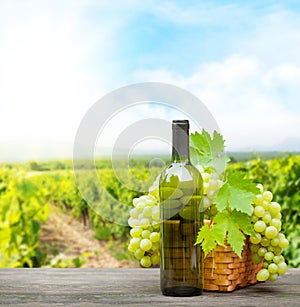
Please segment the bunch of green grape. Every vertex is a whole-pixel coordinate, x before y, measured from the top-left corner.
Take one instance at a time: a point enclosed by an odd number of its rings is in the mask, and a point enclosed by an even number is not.
[[[267,281],[265,280],[275,281],[279,275],[284,274],[287,270],[287,265],[282,254],[282,249],[288,247],[289,243],[284,234],[280,232],[281,230],[281,207],[279,203],[272,201],[274,195],[269,191],[264,191],[263,187],[260,183],[258,186],[261,193],[257,195],[253,202],[253,213],[251,218],[254,225],[254,229],[256,233],[254,237],[250,237],[250,248],[253,252],[252,261],[256,264],[263,262],[263,268],[257,273],[256,278],[259,281]]]
[[[133,201],[134,208],[130,210],[130,217],[128,221],[129,226],[133,228],[130,231],[131,239],[127,249],[133,253],[136,259],[140,261],[141,266],[145,267],[149,267],[152,265],[158,264],[160,260],[160,213],[158,199],[154,195],[148,194],[149,195],[144,195],[138,198],[134,198]]]
[[[211,219],[217,214],[217,210],[214,204],[214,201],[215,193],[222,187],[223,183],[219,174],[215,172],[211,173],[201,171],[201,173],[203,180],[203,192],[202,209],[205,213],[204,219]]]

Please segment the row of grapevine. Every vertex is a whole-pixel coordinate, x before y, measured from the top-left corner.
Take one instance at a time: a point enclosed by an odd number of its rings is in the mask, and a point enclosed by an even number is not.
[[[82,220],[84,224],[94,228],[97,239],[122,239],[127,238],[128,228],[126,225],[131,204],[133,198],[138,197],[144,193],[148,188],[149,184],[160,172],[160,168],[156,167],[151,167],[151,174],[144,161],[140,161],[134,168],[119,168],[117,174],[114,169],[109,168],[103,163],[106,167],[99,168],[96,175],[88,169],[82,169],[78,172],[76,180],[73,170],[67,169],[38,172],[31,178],[34,178],[38,187],[47,191],[48,201],[56,206]],[[115,223],[115,221],[123,221],[123,223]],[[82,191],[85,197],[82,197]]]
[[[109,162],[98,162],[97,180],[92,177],[92,173],[82,167],[79,180],[80,188],[92,203],[94,208],[90,207],[79,191],[73,170],[64,162],[59,165],[52,162],[56,169],[50,165],[50,171],[32,170],[27,165],[12,165],[0,168],[0,267],[31,267],[45,265],[45,256],[40,250],[38,245],[39,241],[40,224],[46,221],[50,210],[48,204],[53,204],[72,214],[94,228],[96,237],[101,240],[118,239],[128,239],[129,228],[112,222],[121,218],[126,219],[132,203],[132,199],[145,194],[153,180],[161,171],[161,165],[149,168],[146,161],[138,161],[128,167],[120,167],[117,173],[111,169]],[[264,183],[265,188],[271,190],[274,195],[274,200],[282,205],[282,214],[283,228],[291,244],[284,252],[289,266],[298,267],[300,263],[300,156],[267,160],[251,160],[247,162],[234,163],[230,165],[228,171],[232,169],[238,169],[246,171],[255,181]],[[100,215],[96,213],[94,209],[105,214]],[[49,164],[42,167],[49,168]]]
[[[44,260],[45,255],[39,251],[38,246],[39,241],[40,223],[45,222],[47,218],[49,210],[47,203],[45,190],[37,187],[29,176],[28,178],[25,172],[14,170],[10,170],[3,167],[0,171],[0,267],[32,267],[39,266]]]

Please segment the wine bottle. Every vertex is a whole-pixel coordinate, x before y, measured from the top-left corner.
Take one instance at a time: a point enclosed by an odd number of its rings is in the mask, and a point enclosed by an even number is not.
[[[159,184],[160,209],[161,219],[161,248],[160,281],[162,294],[169,296],[189,296],[200,295],[202,292],[204,279],[203,270],[203,253],[200,245],[194,245],[199,229],[202,225],[203,219],[200,208],[202,201],[203,183],[201,175],[197,169],[190,163],[189,146],[189,120],[174,120],[172,123],[172,160],[170,165],[161,173]]]

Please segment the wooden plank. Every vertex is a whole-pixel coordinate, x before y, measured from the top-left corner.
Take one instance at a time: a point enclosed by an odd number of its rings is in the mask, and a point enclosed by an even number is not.
[[[159,269],[0,269],[0,304],[12,306],[46,306],[53,305],[76,306],[109,306],[113,305],[144,306],[216,306],[300,306],[300,269],[289,269],[287,273],[279,278],[276,282],[267,282],[254,285],[229,293],[204,292],[202,296],[185,298],[167,297],[161,295],[159,284]]]

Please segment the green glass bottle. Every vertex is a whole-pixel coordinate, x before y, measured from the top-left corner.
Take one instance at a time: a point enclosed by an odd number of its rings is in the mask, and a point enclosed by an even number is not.
[[[197,169],[190,163],[189,146],[189,124],[188,120],[174,120],[172,124],[173,143],[172,154],[172,162],[163,172],[160,177],[159,187],[161,224],[161,253],[160,274],[161,290],[163,295],[174,296],[190,296],[199,295],[202,293],[204,277],[203,272],[203,254],[200,245],[194,245],[199,229],[202,225],[203,219],[200,208],[202,201],[203,183],[201,175]]]

